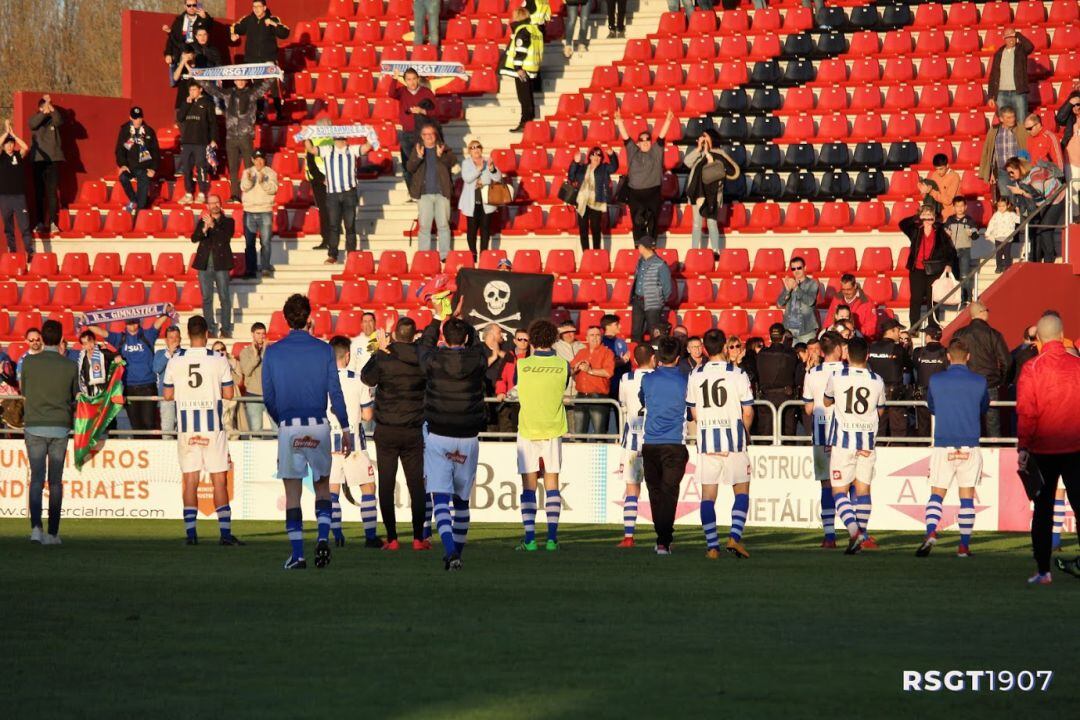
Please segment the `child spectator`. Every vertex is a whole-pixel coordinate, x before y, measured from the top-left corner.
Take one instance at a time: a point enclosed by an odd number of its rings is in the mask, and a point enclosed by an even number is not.
[[[1004,198],[997,199],[996,210],[990,219],[985,232],[985,238],[996,247],[1000,243],[1010,236],[1020,222],[1020,218],[1012,202]],[[999,274],[1012,264],[1012,243],[1009,243],[999,250],[997,254],[996,270]]]
[[[966,199],[962,196],[958,196],[953,199],[951,207],[945,213],[947,218],[944,223],[944,229],[951,239],[957,251],[959,280],[962,280],[962,302],[965,305],[971,301],[973,288],[973,279],[963,280],[973,266],[972,243],[979,233],[979,229],[976,225],[966,214]]]

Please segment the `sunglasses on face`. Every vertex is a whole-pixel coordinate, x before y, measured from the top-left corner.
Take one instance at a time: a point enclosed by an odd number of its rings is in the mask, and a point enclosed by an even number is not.
[[[804,269],[804,266],[790,266],[789,270],[794,271],[800,271]]]
[[[527,342],[529,341],[527,337],[518,337],[514,339],[517,342]]]
[[[639,137],[638,142],[640,143],[649,142],[651,141],[651,137],[646,135],[644,136]]]

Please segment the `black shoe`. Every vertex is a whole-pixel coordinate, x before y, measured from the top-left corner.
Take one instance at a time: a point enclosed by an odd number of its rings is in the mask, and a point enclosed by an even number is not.
[[[856,554],[861,550],[864,538],[862,534],[860,533],[849,540],[849,544],[845,552],[846,555],[852,555]]]
[[[193,537],[187,537],[185,540],[185,545],[191,546],[198,545],[198,540],[197,535]]]
[[[511,129],[509,132],[514,133],[523,133],[524,129],[524,123],[519,123],[519,125]]]
[[[243,546],[246,544],[234,535],[228,535],[220,538],[219,543],[222,546]]]
[[[315,567],[320,569],[325,567],[330,563],[331,555],[330,547],[327,540],[320,540],[316,546],[315,557]]]
[[[283,569],[290,570],[306,569],[307,565],[306,560],[302,558],[296,559],[290,557],[286,562]]]
[[[257,275],[253,273],[246,273],[246,274],[239,276],[238,279],[239,279],[249,280],[256,279]]]
[[[457,552],[444,558],[444,569],[447,571],[457,571],[462,569],[462,562],[461,557]]]
[[[334,543],[335,547],[344,547],[346,543],[346,539],[344,535],[335,535],[334,539]]]
[[[374,538],[369,538],[365,539],[365,548],[381,549],[385,543],[380,537],[376,537]]]
[[[1071,560],[1067,560],[1061,557],[1056,557],[1054,560],[1057,569],[1080,579],[1080,557],[1074,558]]]
[[[312,247],[312,250],[328,250],[329,248],[327,244],[326,243],[322,243],[320,244]]]
[[[233,336],[231,331],[221,331],[219,337],[223,339],[232,339]]]
[[[928,557],[931,553],[937,540],[936,534],[932,534],[927,536],[916,552],[916,557]]]
[[[608,34],[607,39],[616,39],[618,36],[618,31],[614,28],[608,27]]]

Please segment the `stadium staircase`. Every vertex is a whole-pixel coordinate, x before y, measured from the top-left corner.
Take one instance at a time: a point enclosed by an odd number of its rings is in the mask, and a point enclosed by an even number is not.
[[[572,210],[555,197],[569,162],[580,149],[596,144],[619,146],[610,114],[620,105],[629,130],[658,125],[669,108],[678,116],[666,149],[661,251],[679,279],[677,319],[695,333],[714,325],[739,335],[760,334],[781,315],[773,304],[787,258],[797,252],[831,289],[845,271],[858,274],[868,295],[907,317],[903,241],[894,225],[917,208],[915,183],[938,151],[951,156],[976,219],[989,219],[988,188],[975,176],[981,143],[992,117],[984,92],[990,59],[1006,25],[1018,26],[1035,44],[1032,104],[1052,130],[1055,106],[1080,71],[1080,2],[1069,0],[940,4],[833,2],[817,18],[797,0],[774,0],[768,9],[695,11],[690,19],[667,11],[666,0],[631,2],[626,40],[608,40],[605,19],[594,16],[588,51],[563,58],[561,17],[548,24],[538,116],[521,135],[510,135],[519,111],[511,82],[499,82],[495,69],[506,35],[507,0],[465,0],[464,8],[445,11],[442,50],[409,44],[412,3],[401,0],[332,0],[326,15],[298,23],[281,58],[292,74],[283,116],[259,128],[257,140],[283,179],[275,225],[274,278],[235,281],[236,338],[245,339],[252,321],[269,322],[272,337],[285,331],[278,309],[289,292],[308,292],[317,306],[316,333],[356,334],[362,310],[373,310],[382,318],[408,312],[423,323],[428,315],[408,293],[410,284],[472,262],[465,247],[463,218],[454,216],[456,249],[443,266],[436,254],[415,251],[415,212],[401,178],[393,122],[398,112],[377,72],[379,60],[456,60],[465,63],[472,77],[438,91],[446,141],[460,154],[466,136],[478,137],[516,187],[516,204],[500,213],[501,234],[479,263],[486,268],[508,255],[519,271],[544,269],[557,275],[555,303],[581,315],[581,327],[608,310],[626,312],[635,257],[625,211],[611,222],[609,249],[581,254]],[[200,296],[188,237],[199,207],[182,208],[173,182],[132,227],[114,176],[83,182],[55,237],[24,272],[17,256],[0,255],[0,338],[18,355],[24,330],[52,314],[73,329],[72,310],[171,300],[185,313],[199,310]],[[374,170],[364,179],[360,213],[362,251],[329,268],[316,245],[318,222],[292,133],[320,117],[375,125],[382,147],[368,158]],[[677,157],[708,126],[716,129],[744,168],[745,178],[729,185],[722,252],[690,249],[691,209],[680,200],[687,174]],[[177,133],[159,128],[167,155],[163,175],[170,175]],[[984,288],[995,280],[990,263],[979,283]],[[228,180],[218,179],[212,190],[228,196]]]

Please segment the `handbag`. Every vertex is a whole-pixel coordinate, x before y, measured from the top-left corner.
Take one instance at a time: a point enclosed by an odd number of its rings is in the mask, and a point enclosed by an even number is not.
[[[487,185],[483,186],[482,191],[483,200],[484,204],[495,206],[503,206],[511,203],[512,197],[509,187],[506,183],[500,182],[494,182]]]
[[[702,182],[707,185],[723,181],[727,176],[727,170],[723,160],[714,159],[713,163],[706,163],[701,174]]]
[[[629,189],[627,177],[625,175],[619,178],[613,197],[613,201],[620,204],[628,204],[629,200]]]
[[[558,198],[569,205],[576,206],[578,201],[578,195],[579,189],[577,184],[567,180],[562,183],[557,194]]]
[[[943,301],[949,293],[953,292],[956,287],[959,283],[950,270],[943,267],[941,274],[933,281],[932,288],[932,298],[935,303],[939,303]],[[930,275],[930,270],[931,262],[926,262],[927,274]],[[933,261],[937,263],[944,265],[944,261]]]

